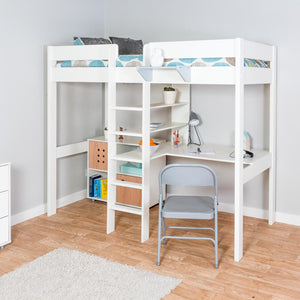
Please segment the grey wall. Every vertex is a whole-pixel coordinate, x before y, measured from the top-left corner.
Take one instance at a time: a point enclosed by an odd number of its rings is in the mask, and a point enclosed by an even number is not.
[[[298,153],[300,143],[298,138],[300,126],[297,122],[300,108],[299,100],[300,94],[298,79],[298,73],[300,62],[297,58],[300,52],[300,44],[299,35],[300,21],[299,17],[300,5],[299,0],[278,1],[268,0],[262,1],[256,0],[252,1],[236,0],[221,1],[189,0],[144,1],[132,0],[125,1],[111,0],[107,2],[106,34],[137,38],[142,38],[145,42],[160,41],[231,38],[240,37],[255,41],[278,45],[278,132],[277,139],[278,143],[277,166],[277,211],[284,213],[300,215],[300,201],[298,201],[298,175],[300,171],[300,157]],[[220,141],[226,143],[232,143],[233,129],[233,89],[227,88],[198,86],[193,88],[192,95],[193,107],[203,119],[202,133],[206,142]],[[246,121],[246,127],[254,137],[254,145],[259,148],[265,145],[266,141],[264,137],[268,129],[263,122],[264,111],[267,105],[263,100],[261,87],[251,87],[246,89],[246,107],[249,114]],[[265,174],[246,185],[246,205],[261,208],[267,208],[267,203],[262,201],[266,179]],[[224,165],[219,172],[227,175],[221,182],[222,187],[221,196],[223,201],[227,202],[232,201],[233,193],[229,178],[233,176],[232,170]]]
[[[298,191],[297,186],[300,169],[300,157],[297,152],[300,143],[297,138],[299,131],[298,116],[300,92],[298,88],[298,78],[299,60],[290,61],[291,57],[297,57],[300,52],[300,42],[297,38],[300,21],[298,15],[300,4],[298,0],[278,1],[267,0],[263,1],[216,1],[192,0],[188,1],[172,0],[159,1],[117,0],[106,0],[106,9],[103,0],[74,1],[68,0],[38,1],[0,0],[0,37],[1,68],[0,75],[0,161],[13,163],[13,214],[18,213],[44,203],[45,116],[44,73],[44,62],[45,46],[70,44],[74,35],[106,36],[111,35],[138,38],[142,38],[145,42],[160,41],[229,38],[242,37],[247,39],[278,45],[278,130],[277,211],[300,215],[300,203],[297,199]],[[96,85],[75,85],[67,84],[59,88],[60,99],[59,104],[59,144],[74,142],[101,133],[102,88]],[[228,144],[232,143],[233,129],[233,92],[231,88],[197,86],[192,89],[193,109],[197,111],[203,119],[201,131],[206,142],[220,141]],[[246,106],[250,113],[246,121],[246,126],[253,136],[255,146],[260,147],[265,145],[265,133],[268,129],[263,120],[266,105],[263,101],[261,87],[251,87],[246,90]],[[86,167],[85,155],[60,160],[58,167],[60,171],[58,193],[58,198],[84,188],[85,180],[82,170]],[[246,185],[246,204],[255,207],[268,207],[261,200],[265,194],[264,189],[266,176],[262,176]],[[232,201],[232,187],[230,179],[233,175],[232,170],[225,165],[217,164],[218,172],[229,175],[221,178],[223,201],[228,202]],[[217,126],[222,119],[222,128]],[[70,174],[79,174],[72,178]]]
[[[27,0],[29,1],[14,0],[10,1],[0,0],[0,34],[1,38],[0,45],[1,60],[0,79],[0,161],[4,162],[8,161],[12,162],[12,213],[15,214],[43,204],[45,187],[44,182],[45,136],[45,100],[44,87],[45,73],[44,58],[46,45],[64,45],[71,44],[73,35],[81,35],[102,36],[104,29],[104,1],[92,0],[85,1],[57,0],[47,1]],[[59,144],[80,141],[87,137],[99,134],[101,130],[101,87],[95,85],[77,86],[72,90],[70,84],[59,87],[59,94],[68,97],[59,97]],[[61,172],[58,185],[58,198],[85,188],[85,175],[86,159],[85,154],[60,161],[58,167]],[[73,173],[78,175],[72,178]]]

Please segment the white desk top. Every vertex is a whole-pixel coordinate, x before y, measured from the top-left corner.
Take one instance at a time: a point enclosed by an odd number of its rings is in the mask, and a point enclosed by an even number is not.
[[[174,148],[169,142],[164,144],[160,145],[159,149],[152,155],[151,160],[165,155],[172,156],[187,158],[191,158],[195,159],[206,160],[222,162],[230,163],[234,163],[235,159],[229,155],[234,151],[234,147],[227,146],[213,145],[206,145],[200,146],[204,153],[194,154],[185,154],[186,146],[182,146],[178,148]],[[262,150],[251,150],[254,154],[253,158],[244,158],[244,164],[249,165],[253,164],[258,160],[265,156],[271,155],[268,151]],[[214,153],[205,153],[206,148],[214,151]],[[189,146],[196,149],[198,146]]]
[[[186,154],[185,152],[186,146],[180,146],[179,148],[175,148],[169,143],[162,143],[159,148],[151,157],[152,160],[161,157],[166,156],[170,156],[203,160],[215,161],[229,163],[234,163],[235,159],[229,155],[234,151],[234,148],[229,146],[211,145],[205,145],[201,146],[202,150],[209,149],[213,150],[215,152],[213,154],[203,153],[195,154]],[[134,162],[142,162],[142,153],[139,149],[127,152],[117,155],[115,158],[123,161],[126,160]],[[254,158],[244,158],[244,165],[251,165],[260,160],[265,158],[269,160],[270,154],[268,151],[262,150],[251,150],[254,154]],[[192,147],[197,148],[197,146],[190,146]]]

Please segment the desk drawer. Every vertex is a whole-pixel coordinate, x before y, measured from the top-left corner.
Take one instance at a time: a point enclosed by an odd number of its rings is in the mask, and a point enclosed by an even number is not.
[[[125,187],[121,186],[117,186],[117,189],[116,194],[117,192],[116,202],[126,204],[137,206],[141,206],[142,195],[142,191],[139,189]],[[142,178],[140,177],[118,174],[117,176],[117,180],[132,182],[138,183],[142,183]]]
[[[9,240],[9,222],[8,217],[5,217],[0,219],[0,245],[2,245],[8,242]]]
[[[9,168],[6,164],[5,166],[1,166],[0,169],[0,191],[8,190],[9,186]]]
[[[0,218],[8,216],[9,206],[9,196],[8,191],[4,191],[6,192],[0,192]]]

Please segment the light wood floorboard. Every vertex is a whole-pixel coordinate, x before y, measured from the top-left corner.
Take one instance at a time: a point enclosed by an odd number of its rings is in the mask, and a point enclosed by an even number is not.
[[[214,269],[214,254],[213,245],[210,241],[180,240],[170,240],[167,244],[162,246],[161,267],[156,266],[157,236],[157,223],[158,207],[151,208],[150,217],[150,239],[144,243],[140,243],[140,216],[117,212],[116,219],[116,232],[106,236],[106,203],[92,201],[85,199],[59,209],[56,215],[49,217],[45,215],[38,217],[12,227],[12,243],[0,251],[0,276],[59,247],[74,249],[99,256],[107,259],[164,275],[183,279],[182,283],[164,299],[226,299],[300,299],[300,227],[277,223],[270,227],[266,220],[244,217],[244,256],[239,263],[233,261],[233,214],[219,213],[219,269]],[[202,226],[212,225],[212,221],[190,221],[183,221],[186,226]],[[191,233],[180,231],[180,234],[191,235]],[[179,221],[173,221],[172,225],[179,225]],[[170,228],[170,234],[178,231]]]

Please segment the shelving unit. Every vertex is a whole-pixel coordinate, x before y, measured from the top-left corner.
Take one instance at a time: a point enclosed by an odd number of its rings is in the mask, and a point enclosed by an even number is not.
[[[88,145],[87,166],[87,198],[91,199],[93,201],[97,200],[98,201],[102,201],[106,202],[108,198],[105,198],[93,197],[89,195],[90,189],[89,191],[90,187],[89,184],[90,176],[97,175],[102,175],[103,178],[107,178],[107,161],[105,161],[105,165],[103,162],[103,165],[97,168],[93,166],[98,162],[94,162],[95,158],[99,156],[100,159],[101,154],[94,153],[94,150],[99,150],[100,153],[101,149],[101,148],[97,149],[93,149],[98,145],[103,145],[103,144],[107,145],[107,141],[105,139],[103,136],[99,136],[101,137],[97,137],[89,139],[88,139],[87,143]],[[107,146],[105,147],[107,150]]]
[[[120,208],[119,204],[116,203],[116,191],[117,187],[125,187],[142,191],[142,201],[140,210],[135,210],[131,213],[137,213],[141,215],[141,241],[144,242],[149,238],[149,208],[158,202],[158,173],[165,164],[166,158],[161,156],[152,161],[150,153],[150,144],[149,142],[151,135],[162,134],[167,131],[170,140],[172,134],[171,130],[180,129],[185,141],[187,141],[188,135],[187,123],[189,119],[190,105],[190,90],[189,85],[179,85],[174,87],[178,90],[178,98],[176,103],[171,105],[164,104],[162,98],[163,84],[153,85],[144,81],[143,86],[142,104],[137,106],[118,106],[116,97],[110,100],[108,106],[108,121],[109,135],[109,142],[110,148],[109,152],[108,185],[108,208],[107,233],[113,232],[115,228],[114,219],[115,211],[120,210],[124,211],[124,207]],[[117,175],[117,162],[125,162],[142,163],[142,183],[134,183],[126,181],[120,181],[115,179]],[[143,113],[140,128],[121,131],[116,130],[117,111],[121,111],[125,113],[132,111]],[[117,153],[117,146],[116,137],[121,134],[126,138],[137,139],[143,139],[143,150],[137,149],[126,152]],[[155,129],[150,129],[150,125],[152,118],[159,117],[159,110],[163,111],[167,109],[163,115],[167,120],[153,120],[164,124],[160,127]],[[160,148],[165,144],[162,142]]]

